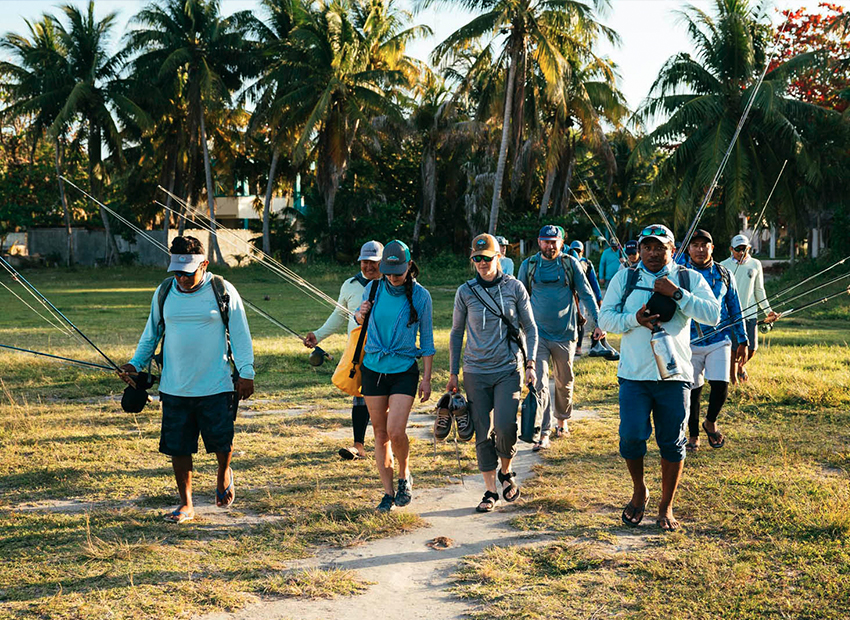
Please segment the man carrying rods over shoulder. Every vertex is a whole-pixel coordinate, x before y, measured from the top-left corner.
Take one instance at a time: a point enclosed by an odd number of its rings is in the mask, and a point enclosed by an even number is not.
[[[162,411],[162,421],[159,451],[171,457],[181,504],[164,518],[176,524],[191,521],[195,515],[192,493],[193,454],[197,452],[199,433],[202,437],[207,453],[215,453],[217,458],[216,505],[220,508],[230,506],[235,498],[234,476],[230,466],[237,401],[250,397],[254,391],[254,361],[251,337],[242,300],[232,284],[205,271],[208,264],[202,243],[193,236],[176,237],[171,244],[171,260],[168,270],[174,274],[163,282],[154,293],[148,320],[132,360],[120,368],[119,377],[132,386],[137,372],[149,365],[158,343],[162,339],[162,373],[159,388]],[[235,383],[231,361],[239,375]]]
[[[691,394],[689,424],[689,440],[686,449],[697,450],[699,446],[700,399],[704,383],[708,381],[711,388],[706,419],[702,426],[708,437],[709,445],[713,448],[721,448],[725,443],[725,436],[718,431],[716,423],[719,414],[728,396],[730,372],[730,360],[735,357],[741,364],[746,362],[748,343],[735,281],[728,269],[713,260],[713,238],[707,230],[696,229],[688,246],[686,266],[697,271],[706,281],[720,304],[720,328],[716,330],[695,319],[691,326],[691,345],[694,382]],[[730,333],[734,335],[737,346],[733,350]]]
[[[686,453],[685,423],[687,418],[692,374],[690,342],[690,321],[695,318],[706,324],[718,324],[721,306],[703,278],[673,261],[674,236],[665,225],[650,225],[642,231],[639,238],[640,261],[637,266],[618,272],[612,279],[599,312],[599,326],[608,331],[622,334],[618,369],[619,393],[619,452],[626,462],[633,486],[633,494],[620,516],[626,525],[637,526],[645,516],[649,495],[644,474],[644,461],[653,424],[661,458],[662,491],[656,524],[664,531],[674,531],[680,527],[673,513],[673,501],[681,476]]]
[[[739,234],[732,238],[730,245],[731,256],[720,263],[734,274],[744,318],[748,343],[748,353],[745,362],[739,365],[736,358],[734,345],[731,357],[730,379],[732,384],[748,380],[748,373],[743,364],[752,359],[758,347],[757,317],[759,308],[766,314],[765,323],[773,323],[779,315],[771,309],[764,286],[764,276],[761,262],[750,255],[750,241],[745,235]],[[733,345],[736,344],[734,332],[732,332]]]
[[[347,320],[340,308],[335,308],[324,324],[314,332],[309,332],[304,339],[305,346],[312,349],[325,338],[338,331],[347,323],[347,329],[349,333],[358,326],[352,315],[360,308],[366,285],[371,281],[382,278],[379,268],[384,246],[380,242],[372,240],[365,243],[361,248],[359,257],[360,273],[345,281],[341,286],[338,301],[339,305],[348,308],[352,314]],[[351,415],[353,432],[353,448],[344,447],[337,452],[343,460],[358,460],[366,457],[364,442],[367,427],[370,419],[365,400],[362,396],[354,396]]]

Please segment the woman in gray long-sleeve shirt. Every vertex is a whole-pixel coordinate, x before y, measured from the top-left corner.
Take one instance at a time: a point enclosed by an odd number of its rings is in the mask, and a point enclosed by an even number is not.
[[[519,346],[511,334],[519,335],[520,325],[526,336],[526,353],[525,384],[535,381],[534,362],[537,340],[537,331],[527,291],[515,278],[502,273],[500,265],[500,249],[494,237],[484,233],[473,240],[471,259],[477,272],[476,278],[463,284],[456,292],[450,338],[450,379],[445,390],[451,392],[457,389],[463,339],[466,331],[466,346],[463,352],[463,366],[464,382],[475,429],[477,461],[485,482],[486,491],[476,510],[480,512],[492,512],[498,504],[499,496],[496,485],[497,470],[503,498],[510,503],[519,498],[520,492],[510,465],[516,452],[517,432],[517,413],[520,399],[522,358]],[[511,327],[499,316],[506,317]]]

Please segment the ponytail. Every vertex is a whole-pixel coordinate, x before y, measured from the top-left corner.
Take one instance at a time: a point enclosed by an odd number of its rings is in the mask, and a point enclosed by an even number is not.
[[[413,294],[414,280],[419,274],[419,269],[415,262],[412,259],[409,263],[407,276],[404,283],[405,294],[410,305],[410,318],[408,323],[408,327],[419,321],[419,316],[413,302]]]

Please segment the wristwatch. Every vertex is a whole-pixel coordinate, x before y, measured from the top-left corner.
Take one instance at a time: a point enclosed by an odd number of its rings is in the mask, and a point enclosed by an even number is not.
[[[673,294],[672,297],[675,301],[680,301],[683,297],[683,293],[681,289],[677,289]]]

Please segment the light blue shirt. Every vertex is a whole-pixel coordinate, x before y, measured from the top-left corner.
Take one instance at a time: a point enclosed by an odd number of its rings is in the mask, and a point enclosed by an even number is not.
[[[505,275],[514,276],[514,263],[512,259],[505,256],[500,259],[500,264],[502,271]]]
[[[600,264],[598,274],[598,278],[603,281],[608,282],[613,278],[618,271],[621,265],[620,258],[620,253],[609,246],[601,253]]]
[[[636,313],[650,299],[655,279],[666,276],[678,285],[679,281],[679,272],[686,269],[672,262],[656,273],[649,272],[639,261],[637,288],[628,296],[622,310],[618,310],[629,271],[625,270],[616,273],[607,289],[599,313],[598,325],[604,331],[623,334],[620,346],[620,357],[617,374],[620,378],[639,381],[660,381],[661,377],[650,344],[651,330],[638,324]],[[689,270],[690,292],[682,289],[682,299],[677,302],[677,309],[672,319],[660,325],[673,337],[676,358],[680,363],[680,374],[668,380],[693,382],[693,368],[691,363],[690,324],[692,319],[708,325],[716,325],[720,318],[720,303],[703,277],[693,270]]]
[[[191,397],[208,396],[234,390],[228,359],[224,325],[211,283],[212,276],[208,272],[201,287],[192,293],[182,292],[175,281],[166,297],[163,309],[165,328],[162,375],[158,391],[172,396]],[[225,286],[230,298],[229,327],[233,357],[241,378],[254,379],[252,342],[243,303],[237,291],[229,282]],[[158,287],[153,296],[149,317],[133,358],[129,362],[138,370],[146,369],[159,341],[159,326]]]
[[[377,336],[382,342],[390,342],[393,336],[393,332],[396,320],[408,304],[403,288],[399,291],[393,290],[392,286],[385,289],[386,294],[381,297],[380,303],[376,303],[373,307],[374,322],[370,322],[370,326],[367,332],[367,337]],[[403,372],[411,368],[412,362],[410,357],[392,353],[381,356],[377,354],[367,354],[363,362],[374,372],[389,374]],[[376,334],[370,330],[377,330]]]

